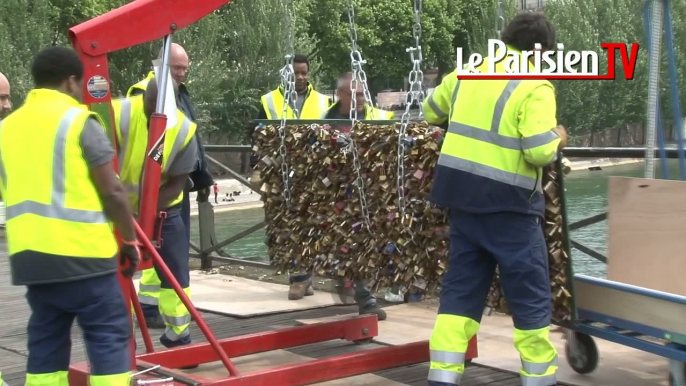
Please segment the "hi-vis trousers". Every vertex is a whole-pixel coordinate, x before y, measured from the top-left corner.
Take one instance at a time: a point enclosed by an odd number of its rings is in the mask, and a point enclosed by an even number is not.
[[[159,308],[159,300],[161,285],[161,281],[154,268],[141,270],[141,278],[139,284],[139,288],[138,295],[145,318],[153,318],[160,315]],[[190,242],[190,206],[189,191],[185,188],[181,208],[181,217],[186,228],[186,237]]]
[[[439,311],[430,342],[430,369],[428,377],[430,386],[459,385],[464,371],[464,362],[469,340],[478,332],[487,297],[497,265],[503,290],[514,321],[514,344],[520,354],[522,365],[520,373],[523,386],[556,386],[557,352],[549,339],[549,328],[551,316],[551,297],[549,281],[548,256],[540,217],[516,213],[474,214],[451,210],[449,217],[450,233],[449,267],[443,278]]]
[[[190,283],[189,254],[189,240],[186,236],[186,228],[178,211],[170,211],[163,224],[162,231],[163,244],[158,252],[188,297],[191,298]],[[191,343],[189,328],[191,320],[191,315],[157,266],[154,267],[160,280],[159,311],[166,325],[165,332],[160,341],[166,347],[172,347]]]

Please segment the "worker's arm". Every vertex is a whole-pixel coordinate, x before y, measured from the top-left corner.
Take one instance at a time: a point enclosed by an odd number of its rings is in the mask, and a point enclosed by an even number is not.
[[[549,85],[542,85],[534,90],[522,104],[519,113],[518,131],[522,139],[522,149],[525,161],[533,165],[540,167],[546,166],[556,160],[558,150],[565,144],[558,132],[556,116],[556,101],[554,89]]]
[[[175,199],[184,188],[187,182],[189,174],[195,170],[197,166],[198,148],[195,135],[190,142],[179,152],[167,171],[168,180],[160,189],[158,200],[158,209],[161,210],[168,208],[169,204]]]
[[[112,221],[124,240],[131,242],[136,240],[135,231],[126,191],[116,176],[112,163],[114,152],[102,126],[94,118],[89,118],[81,134],[80,141],[84,158],[89,166],[91,179],[100,197],[106,215]]]
[[[457,82],[457,70],[456,70],[445,76],[441,82],[427,98],[426,97],[422,104],[422,109],[424,116],[428,123],[436,125],[439,125],[447,121],[453,101],[452,98]]]
[[[257,119],[268,119],[267,116],[266,112],[263,106],[261,104],[260,106],[260,111]]]

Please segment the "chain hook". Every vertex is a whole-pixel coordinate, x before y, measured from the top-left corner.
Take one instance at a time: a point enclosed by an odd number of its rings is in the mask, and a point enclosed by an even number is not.
[[[356,175],[355,184],[357,188],[360,200],[362,215],[367,231],[372,235],[374,235],[371,224],[369,212],[366,199],[364,181],[362,177],[358,150],[353,137],[355,129],[358,124],[358,114],[357,97],[358,79],[362,84],[363,92],[365,99],[365,104],[373,105],[372,99],[368,88],[367,75],[361,66],[367,62],[362,57],[357,44],[357,33],[355,25],[355,21],[354,0],[349,0],[348,7],[348,14],[350,26],[349,31],[351,42],[351,50],[350,55],[351,61],[352,77],[350,87],[352,97],[349,115],[352,124],[349,136],[349,145],[341,151],[345,153],[352,152],[353,160],[353,165]],[[374,116],[373,109],[370,108],[373,120]],[[366,105],[364,110],[366,113]]]

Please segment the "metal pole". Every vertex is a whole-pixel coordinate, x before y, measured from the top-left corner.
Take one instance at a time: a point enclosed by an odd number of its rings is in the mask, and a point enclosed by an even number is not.
[[[169,59],[172,41],[172,35],[170,34],[164,37],[164,45],[162,61],[160,72],[161,79],[158,79],[158,94],[156,104],[156,113],[164,114],[164,103],[166,95],[167,81],[168,76],[169,72]]]
[[[645,178],[654,178],[655,139],[658,115],[657,108],[657,99],[659,91],[660,57],[662,32],[663,26],[663,0],[654,0],[652,4],[650,50],[649,63],[648,98],[647,115],[646,119],[647,125],[645,132]]]

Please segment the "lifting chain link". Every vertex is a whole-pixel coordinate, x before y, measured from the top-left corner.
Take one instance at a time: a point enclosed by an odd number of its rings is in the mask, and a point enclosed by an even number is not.
[[[421,69],[421,64],[423,59],[421,45],[420,46],[421,31],[422,0],[414,0],[414,14],[413,35],[415,42],[415,46],[405,49],[409,52],[413,67],[409,74],[409,89],[406,95],[406,107],[401,119],[400,131],[398,137],[398,143],[397,158],[398,162],[397,173],[397,182],[398,204],[400,215],[400,221],[404,228],[414,240],[414,236],[410,229],[405,225],[405,213],[407,205],[405,195],[405,152],[406,148],[409,144],[406,139],[407,133],[407,127],[410,121],[410,108],[416,101],[419,106],[419,119],[423,118],[422,108],[421,104],[425,98],[425,94],[423,88],[423,73]]]
[[[362,216],[368,232],[373,235],[369,213],[366,199],[364,181],[361,174],[361,167],[358,150],[353,139],[353,133],[358,121],[357,100],[356,96],[357,92],[358,80],[362,82],[365,102],[371,106],[373,105],[370,93],[368,89],[366,74],[362,68],[362,64],[367,62],[363,60],[357,45],[357,33],[355,25],[354,0],[349,0],[348,14],[349,20],[349,33],[351,41],[351,66],[352,70],[351,89],[351,103],[349,116],[352,124],[350,134],[348,148],[344,149],[344,152],[352,152],[354,169],[356,174],[356,179],[355,184],[359,194]]]
[[[284,100],[280,125],[278,133],[280,138],[279,152],[281,159],[281,173],[284,186],[283,192],[283,196],[287,206],[290,206],[291,201],[290,180],[290,174],[287,159],[287,151],[285,142],[286,134],[286,124],[289,106],[291,107],[294,115],[297,119],[299,112],[296,106],[297,97],[297,93],[295,89],[295,78],[293,66],[294,46],[293,40],[294,22],[293,17],[292,1],[286,1],[286,8],[287,34],[287,43],[288,53],[285,57],[286,61],[286,65],[280,70],[281,80],[284,90]]]

